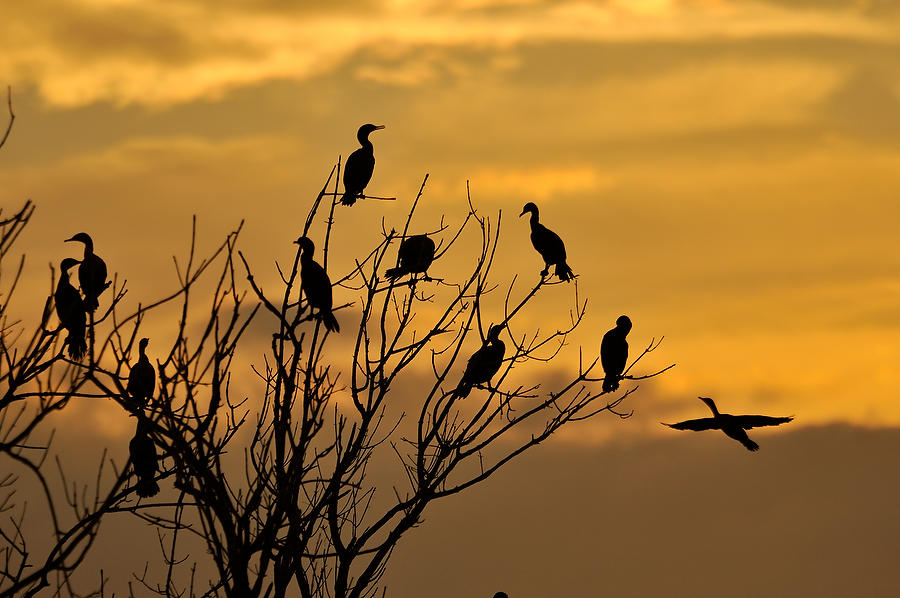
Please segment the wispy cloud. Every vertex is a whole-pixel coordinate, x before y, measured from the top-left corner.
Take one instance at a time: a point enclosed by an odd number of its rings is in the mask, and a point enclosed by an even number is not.
[[[398,2],[363,6],[360,14],[337,8],[331,11],[294,11],[234,4],[213,11],[207,4],[110,0],[18,3],[12,17],[0,23],[6,50],[0,60],[0,71],[9,73],[13,84],[38,86],[47,102],[68,107],[104,101],[115,104],[166,105],[219,96],[231,89],[278,79],[306,80],[331,71],[352,58],[385,49],[468,48],[476,46],[505,49],[518,45],[557,41],[619,42],[656,39],[685,40],[719,37],[747,38],[756,36],[825,35],[885,40],[898,38],[896,26],[845,11],[813,12],[757,4],[730,11],[713,4],[685,4],[661,0],[596,4],[569,2],[542,4],[499,3],[468,11],[435,10],[426,3]],[[427,63],[410,63],[394,74],[370,65],[356,70],[359,77],[404,84],[427,83],[434,73]]]

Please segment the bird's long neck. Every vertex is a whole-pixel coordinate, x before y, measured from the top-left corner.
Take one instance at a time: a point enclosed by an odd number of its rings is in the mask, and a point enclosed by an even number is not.
[[[368,138],[369,133],[358,133],[358,140],[361,146],[365,149],[372,151],[373,149],[373,144]]]
[[[532,229],[536,228],[539,223],[539,218],[538,211],[539,210],[535,209],[530,211],[530,225]]]
[[[92,255],[93,253],[93,245],[92,241],[88,240],[84,241],[83,242],[85,246],[84,249],[84,257],[86,258]]]

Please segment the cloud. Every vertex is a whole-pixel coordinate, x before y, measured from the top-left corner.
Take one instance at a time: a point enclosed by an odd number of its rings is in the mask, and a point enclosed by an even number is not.
[[[502,195],[518,197],[523,201],[532,200],[548,200],[561,194],[570,195],[582,192],[599,193],[609,189],[615,184],[612,177],[603,175],[590,166],[575,167],[543,168],[539,167],[528,169],[494,169],[484,168],[474,171],[470,180],[470,188],[477,189],[478,195]]]
[[[890,26],[842,13],[794,13],[782,9],[755,7],[746,11],[726,12],[653,0],[627,11],[618,5],[595,5],[573,2],[520,6],[511,14],[484,11],[453,13],[407,3],[365,5],[359,14],[348,10],[290,12],[277,3],[253,10],[233,4],[226,10],[209,11],[204,4],[136,2],[38,2],[17,6],[15,17],[2,22],[0,29],[9,49],[0,60],[0,70],[11,74],[13,85],[37,85],[46,101],[54,105],[71,107],[98,102],[126,105],[164,106],[201,99],[219,98],[232,89],[281,79],[306,80],[328,73],[351,59],[391,47],[418,52],[435,47],[450,51],[479,46],[501,50],[524,44],[570,41],[616,42],[665,39],[687,41],[712,36],[731,38],[797,34],[894,40]],[[430,82],[432,68],[406,66],[401,76],[370,66],[362,67],[357,76],[408,84]]]

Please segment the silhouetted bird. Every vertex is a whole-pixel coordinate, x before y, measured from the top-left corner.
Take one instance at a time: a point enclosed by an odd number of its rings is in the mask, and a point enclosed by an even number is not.
[[[601,361],[605,374],[602,388],[604,392],[613,392],[619,388],[619,378],[622,374],[627,364],[628,352],[628,344],[626,338],[632,327],[632,322],[627,316],[623,315],[616,320],[616,327],[608,331],[602,339],[600,351]]]
[[[85,338],[86,314],[84,303],[77,289],[70,283],[68,270],[80,262],[73,258],[64,258],[60,265],[60,275],[54,295],[55,308],[61,324],[68,332],[66,341],[69,355],[72,359],[81,360],[87,349]]]
[[[539,222],[539,213],[536,204],[529,202],[524,207],[520,217],[530,212],[531,242],[545,262],[545,268],[541,272],[542,278],[548,274],[550,266],[555,266],[555,273],[562,281],[568,281],[574,278],[574,274],[566,262],[566,252],[564,244],[560,237]]]
[[[735,439],[751,451],[759,450],[759,445],[749,438],[745,431],[756,427],[775,426],[792,421],[794,417],[774,417],[759,415],[733,415],[719,413],[713,399],[705,397],[697,397],[708,405],[714,417],[688,420],[674,424],[663,424],[675,429],[682,430],[700,431],[717,429],[722,431],[731,438]]]
[[[141,497],[151,497],[157,494],[160,489],[155,479],[158,468],[158,458],[155,444],[149,432],[151,423],[140,415],[134,438],[130,441],[129,450],[133,468],[135,475],[138,479],[136,486],[136,492]]]
[[[155,388],[155,382],[156,372],[146,354],[146,349],[149,339],[147,338],[142,338],[139,343],[139,360],[132,368],[129,374],[127,386],[127,390],[133,402],[133,408],[137,409],[146,405],[149,399],[151,399]]]
[[[482,347],[473,354],[468,361],[466,369],[454,393],[457,397],[466,398],[474,385],[487,383],[500,369],[505,352],[505,344],[499,340],[499,334],[504,330],[504,325],[494,325],[490,329]]]
[[[412,273],[425,273],[427,278],[427,270],[433,262],[436,248],[433,240],[426,235],[414,235],[403,240],[398,251],[399,261],[399,266],[386,270],[385,275],[392,280]]]
[[[314,244],[308,237],[300,237],[294,242],[301,247],[301,288],[310,306],[318,309],[318,314],[327,330],[335,332],[340,332],[339,324],[332,312],[332,289],[330,280],[324,268],[313,260]]]
[[[362,195],[373,174],[375,162],[372,143],[368,138],[370,133],[376,130],[383,129],[383,125],[364,124],[358,129],[357,138],[361,147],[350,154],[346,162],[343,175],[343,182],[345,191],[341,199],[341,203],[348,206],[352,206],[358,197]]]
[[[84,244],[84,256],[79,269],[79,283],[84,297],[85,309],[91,313],[98,308],[98,297],[104,290],[110,286],[111,282],[107,280],[107,268],[105,263],[100,257],[93,253],[93,241],[87,233],[81,232],[64,241],[76,241]]]
[[[495,598],[508,598],[508,595],[504,592],[498,592],[492,597]]]

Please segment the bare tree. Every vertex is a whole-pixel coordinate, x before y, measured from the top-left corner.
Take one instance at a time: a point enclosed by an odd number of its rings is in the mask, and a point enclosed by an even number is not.
[[[162,557],[136,576],[131,587],[164,596],[309,597],[358,598],[377,595],[390,556],[405,533],[422,522],[428,505],[484,482],[505,465],[567,425],[605,412],[624,419],[630,415],[622,403],[637,387],[616,394],[602,392],[603,373],[596,357],[559,367],[568,336],[585,320],[587,302],[578,297],[578,285],[542,279],[519,291],[517,275],[499,280],[492,270],[500,239],[500,212],[493,220],[479,213],[470,198],[456,228],[441,221],[428,230],[415,221],[427,175],[399,230],[382,225],[381,241],[350,264],[328,262],[332,233],[339,220],[338,164],[313,202],[299,236],[316,238],[319,264],[332,272],[336,317],[343,322],[343,332],[335,333],[303,285],[303,243],[288,266],[276,265],[280,281],[276,289],[264,289],[244,255],[236,249],[240,226],[205,260],[196,259],[196,222],[187,261],[175,262],[178,279],[174,292],[150,303],[126,308],[126,285],[115,278],[105,306],[89,318],[87,355],[81,361],[67,357],[48,296],[37,328],[29,337],[2,311],[0,433],[0,457],[13,460],[44,487],[43,508],[54,528],[46,550],[36,555],[23,532],[25,502],[16,502],[17,476],[3,478],[1,509],[10,513],[0,548],[0,594],[34,595],[47,586],[63,595],[78,596],[73,575],[97,537],[101,522],[119,516],[139,517],[157,532]],[[77,397],[113,401],[139,422],[137,434],[151,439],[160,461],[146,469],[163,490],[156,498],[139,498],[135,467],[104,456],[94,481],[76,488],[57,467],[58,483],[50,483],[47,464],[52,416]],[[148,315],[177,305],[179,315],[168,350],[156,352],[156,384],[146,405],[135,401],[126,383]],[[440,240],[434,261],[471,264],[460,280],[433,279],[420,272],[385,278],[384,271],[395,263],[397,243],[423,232]],[[572,307],[560,314],[561,328],[545,334],[522,327],[522,315],[540,293],[571,294]],[[269,348],[261,366],[234,368],[235,354],[252,321],[256,330],[271,325]],[[460,391],[464,365],[475,349],[502,345],[508,343],[498,370],[468,380],[473,392]],[[549,363],[569,377],[551,388],[532,382]],[[2,228],[15,238],[32,214],[28,204]],[[634,381],[662,373],[631,374],[633,366],[659,345],[652,339],[621,376]],[[232,383],[239,380],[258,389],[233,398]],[[105,595],[103,573],[95,594]]]
[[[172,380],[192,376],[198,356],[191,356],[186,332],[188,304],[193,293],[209,278],[216,289],[212,311],[217,317],[224,313],[221,287],[228,274],[233,274],[232,257],[238,231],[231,232],[206,260],[196,258],[196,223],[186,266],[175,261],[179,281],[173,293],[130,311],[124,309],[125,283],[114,279],[102,309],[89,315],[87,330],[87,355],[75,360],[65,351],[65,330],[56,320],[53,291],[58,274],[51,264],[50,291],[32,328],[24,318],[14,316],[10,307],[25,270],[24,253],[9,266],[14,246],[36,211],[32,202],[27,200],[20,210],[6,218],[0,209],[0,463],[0,596],[35,596],[43,591],[70,596],[103,594],[104,579],[84,582],[100,587],[94,592],[80,593],[74,575],[93,547],[103,521],[112,516],[142,516],[151,507],[136,500],[131,468],[103,455],[89,480],[72,479],[52,450],[55,426],[66,421],[63,413],[73,400],[113,400],[129,414],[140,417],[126,390],[130,364],[135,363],[135,342],[147,314],[180,303],[182,317],[168,358],[158,365],[163,389],[173,385]],[[10,93],[8,101],[10,119],[0,147],[8,140],[14,117]],[[205,347],[212,328],[199,336],[198,342]],[[197,407],[189,396],[183,405]],[[217,345],[215,355],[228,352]],[[220,266],[219,276],[211,275]]]
[[[415,275],[386,281],[383,276],[398,241],[409,238],[425,180],[400,231],[383,227],[381,241],[332,282],[342,298],[355,291],[360,299],[334,307],[352,344],[350,356],[329,349],[335,338],[301,292],[301,246],[289,267],[277,266],[281,284],[274,294],[261,288],[243,254],[241,260],[252,291],[275,326],[265,366],[255,370],[263,386],[257,397],[238,404],[230,399],[227,384],[233,337],[215,337],[207,378],[183,385],[185,396],[208,395],[207,417],[170,411],[164,404],[157,423],[164,453],[172,455],[179,490],[188,496],[195,519],[179,507],[155,521],[170,531],[163,551],[167,562],[166,583],[142,582],[161,595],[287,596],[353,598],[376,595],[390,556],[405,532],[421,523],[428,504],[478,485],[522,453],[544,441],[567,424],[606,412],[624,418],[630,415],[621,404],[637,387],[609,397],[600,388],[604,376],[596,358],[570,366],[569,379],[552,390],[514,380],[518,366],[555,361],[569,334],[583,321],[587,303],[578,299],[576,284],[565,287],[575,293],[564,329],[544,335],[517,330],[518,316],[541,291],[567,292],[545,277],[516,298],[516,275],[508,284],[501,312],[486,318],[484,303],[497,284],[492,281],[492,267],[499,241],[499,222],[480,215],[469,199],[467,214],[456,231],[442,223],[428,234],[445,238],[434,263],[450,252],[465,252],[463,237],[472,229],[480,239],[466,277],[457,284]],[[457,390],[459,368],[474,348],[485,343],[488,318],[504,329],[513,349],[505,354],[499,372],[466,399]],[[327,268],[338,190],[327,192],[334,170],[308,213],[301,235],[307,237],[325,210],[320,261]],[[215,582],[200,592],[193,584],[195,565],[175,556],[189,552],[186,536],[200,537],[217,570]],[[243,476],[229,478],[225,456],[238,438],[248,438],[243,448]],[[383,465],[390,454],[396,474],[390,487],[377,484]],[[633,375],[629,366],[622,379],[636,380],[660,374]],[[659,345],[652,340],[631,367]],[[401,380],[407,374],[416,380],[414,393]],[[162,402],[179,394],[174,390],[159,395]],[[171,584],[178,579],[191,579],[191,586]],[[251,430],[243,436],[237,430],[249,423]],[[466,343],[476,330],[480,342]]]

